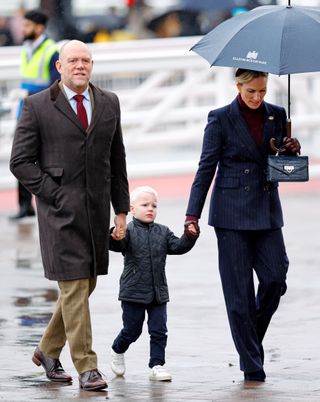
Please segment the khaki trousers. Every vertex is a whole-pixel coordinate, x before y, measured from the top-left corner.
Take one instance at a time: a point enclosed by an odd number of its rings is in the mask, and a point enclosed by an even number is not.
[[[91,323],[89,305],[89,297],[96,285],[96,278],[85,279],[65,281],[58,281],[58,285],[60,289],[60,295],[57,301],[55,310],[42,337],[39,347],[42,352],[52,358],[59,359],[60,354],[67,340],[68,342],[72,360],[76,369],[79,374],[97,368],[97,357],[95,353],[92,349],[92,340]]]

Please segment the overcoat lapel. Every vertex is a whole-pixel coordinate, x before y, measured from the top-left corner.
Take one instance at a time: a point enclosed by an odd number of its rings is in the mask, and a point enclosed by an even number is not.
[[[99,121],[100,117],[106,106],[105,96],[103,92],[90,83],[90,91],[93,97],[93,101],[92,104],[93,105],[92,112],[92,117],[91,122],[87,130],[88,135],[92,132]]]
[[[85,131],[80,121],[75,113],[72,108],[68,100],[62,91],[59,85],[58,81],[55,82],[55,83],[50,89],[51,100],[54,102],[56,108],[69,119],[80,129],[85,133]]]
[[[96,125],[99,121],[100,117],[106,106],[105,97],[103,92],[90,83],[90,97],[92,94],[93,98],[91,103],[92,107],[92,116],[90,124],[87,130],[84,129],[80,121],[75,113],[72,108],[68,100],[61,89],[57,81],[51,88],[51,99],[59,110],[62,113],[69,119],[79,128],[86,134],[90,134],[94,129]]]

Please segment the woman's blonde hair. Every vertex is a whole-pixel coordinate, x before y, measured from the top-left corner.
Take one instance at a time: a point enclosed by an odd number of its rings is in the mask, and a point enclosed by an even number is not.
[[[259,71],[245,69],[239,68],[236,70],[235,77],[236,84],[244,84],[249,82],[256,78],[263,77],[268,77],[268,73]]]

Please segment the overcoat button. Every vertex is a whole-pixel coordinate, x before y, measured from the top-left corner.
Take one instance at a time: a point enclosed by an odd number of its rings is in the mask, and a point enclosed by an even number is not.
[[[244,172],[245,174],[249,174],[250,173],[250,169],[245,169]]]
[[[245,188],[245,191],[250,191],[250,186],[245,186],[244,190]]]

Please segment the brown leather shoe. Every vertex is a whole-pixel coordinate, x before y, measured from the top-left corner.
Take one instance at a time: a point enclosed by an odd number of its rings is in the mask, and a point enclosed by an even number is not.
[[[37,347],[31,360],[38,366],[42,365],[46,372],[46,375],[49,380],[57,382],[72,382],[72,377],[64,371],[63,367],[58,359],[54,359],[47,356]]]
[[[83,390],[90,391],[102,390],[108,387],[106,381],[103,380],[101,375],[99,371],[97,369],[95,370],[87,371],[79,375],[79,385]]]

